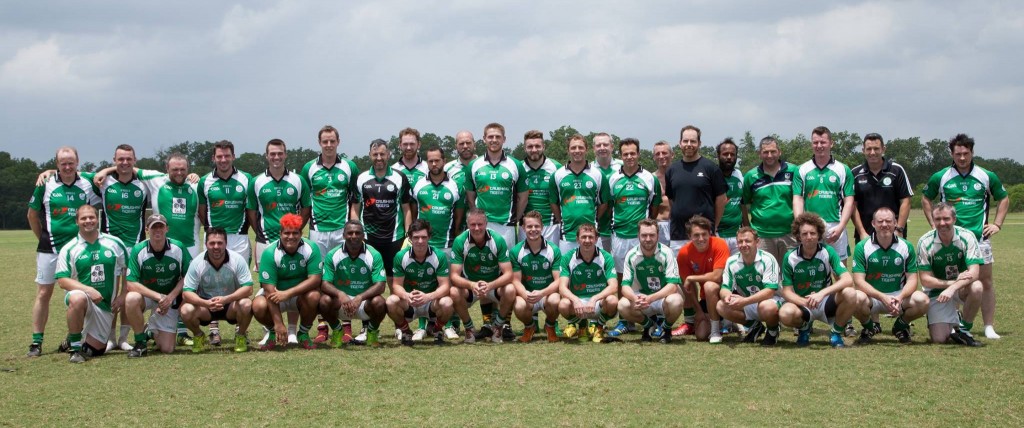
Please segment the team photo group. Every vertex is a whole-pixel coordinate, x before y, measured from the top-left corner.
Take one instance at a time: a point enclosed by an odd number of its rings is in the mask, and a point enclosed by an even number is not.
[[[132,359],[184,347],[197,354],[222,345],[222,327],[234,327],[223,341],[235,351],[380,345],[391,340],[402,345],[492,342],[668,342],[690,340],[718,344],[732,332],[738,341],[773,346],[790,330],[797,346],[810,346],[818,320],[831,347],[869,346],[884,330],[900,343],[953,343],[974,347],[999,338],[994,326],[996,305],[991,238],[1000,232],[1009,207],[1008,193],[997,176],[973,162],[975,140],[962,133],[948,140],[951,165],[933,173],[922,189],[923,236],[911,243],[906,232],[914,186],[897,160],[886,157],[884,137],[871,133],[862,139],[863,163],[852,168],[832,157],[832,131],[822,126],[811,130],[812,158],[788,161],[773,136],[754,144],[761,163],[747,172],[737,170],[739,146],[729,138],[714,145],[717,160],[703,157],[700,128],[683,126],[677,143],[653,143],[654,171],[640,166],[641,143],[634,138],[615,139],[607,133],[567,138],[568,159],[548,159],[543,132],[534,129],[523,134],[524,159],[510,157],[503,125],[494,122],[483,127],[484,155],[476,156],[478,140],[469,130],[455,134],[456,153],[421,145],[419,130],[408,128],[399,131],[396,161],[387,142],[378,139],[369,144],[370,167],[363,171],[338,151],[341,133],[329,124],[316,132],[320,154],[297,171],[286,170],[287,144],[278,138],[265,144],[266,171],[236,170],[234,144],[224,140],[213,144],[213,172],[197,177],[184,154],[169,154],[165,171],[138,169],[132,145],[114,147],[113,166],[94,172],[79,171],[78,152],[70,146],[56,149],[56,170],[42,172],[28,207],[29,224],[38,240],[30,357],[41,356],[54,288],[63,288],[68,334],[55,348],[77,364],[119,349]],[[927,323],[927,338],[913,338],[911,322]],[[385,317],[395,326],[381,337]],[[479,303],[480,319],[469,311]]]

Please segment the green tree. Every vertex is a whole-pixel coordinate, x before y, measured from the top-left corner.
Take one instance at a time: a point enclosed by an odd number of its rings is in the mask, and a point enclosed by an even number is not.
[[[27,214],[27,204],[33,193],[36,179],[40,171],[40,166],[30,159],[24,158],[13,159],[8,152],[0,152],[0,229],[28,229]]]

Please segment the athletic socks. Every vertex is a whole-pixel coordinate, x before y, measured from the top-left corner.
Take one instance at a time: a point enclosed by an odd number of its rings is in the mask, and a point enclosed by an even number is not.
[[[304,325],[299,325],[297,330],[299,335],[308,335],[309,330],[313,326],[309,325],[310,326]]]
[[[684,316],[684,322],[688,324],[694,324],[695,322],[695,318],[696,310],[693,308],[684,308],[683,312]]]
[[[330,325],[330,327],[332,330],[333,331],[341,331],[343,328],[343,322],[342,324],[339,320],[335,325]]]
[[[613,316],[606,315],[604,312],[600,312],[599,315],[599,321],[602,326],[606,324]]]
[[[428,319],[424,317],[420,317],[419,319],[418,317],[418,328],[421,329],[425,330],[428,322]]]
[[[32,343],[35,344],[40,344],[40,346],[43,342],[44,337],[44,333],[33,333],[32,336]]]
[[[189,333],[188,332],[187,328],[179,316],[179,318],[177,322],[177,334],[181,335],[185,334]]]
[[[545,326],[550,326],[554,327],[557,323],[557,318],[555,317],[546,317],[545,322]],[[533,324],[536,325],[537,323],[536,317]]]
[[[710,321],[711,329],[711,333],[713,334],[722,332],[721,331],[721,321],[719,320],[712,320]]]
[[[490,325],[492,321],[493,317],[493,313],[495,309],[495,305],[492,303],[482,303],[481,301],[480,307],[484,325]]]
[[[768,326],[767,329],[767,333],[765,333],[772,336],[776,336],[778,335],[780,331],[780,326],[778,325],[774,325],[776,326]]]
[[[845,330],[845,326],[844,325],[840,325],[837,323],[833,322],[831,325],[831,333],[836,334],[843,334]]]
[[[119,331],[118,342],[125,342],[127,339],[129,332],[131,329],[130,325],[126,325],[122,324]]]
[[[72,350],[77,351],[81,351],[82,347],[82,341],[83,337],[82,333],[72,333],[67,335],[67,339],[70,345]]]
[[[901,317],[903,316],[899,316],[895,318],[894,326],[894,330],[906,330],[910,328],[909,324]]]
[[[567,319],[567,321],[571,324],[577,324],[580,322],[580,318],[576,316],[573,316]]]
[[[147,336],[145,332],[141,333],[138,333],[134,334],[134,342],[136,345],[145,344],[147,340]]]
[[[654,322],[650,317],[644,316],[642,321],[640,323],[643,329],[649,329],[653,327],[654,326]]]
[[[463,323],[466,329],[469,330],[474,329],[474,324],[471,318],[470,318]]]

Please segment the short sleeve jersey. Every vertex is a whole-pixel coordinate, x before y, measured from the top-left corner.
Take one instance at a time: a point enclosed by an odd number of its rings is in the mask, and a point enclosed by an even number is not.
[[[954,280],[971,265],[983,265],[983,259],[974,234],[965,228],[954,226],[953,237],[949,245],[944,245],[934,229],[927,232],[920,238],[917,249],[918,267],[920,271],[929,271],[937,278],[943,280]],[[944,289],[925,289],[928,295],[933,298],[938,296]]]
[[[90,180],[77,175],[71,184],[64,184],[60,179],[59,174],[54,174],[41,185],[36,187],[30,200],[28,206],[39,213],[41,228],[37,251],[43,253],[58,253],[64,245],[76,237],[78,233],[78,227],[76,222],[77,208],[84,204],[97,205],[102,202]]]
[[[345,248],[344,244],[330,250],[325,261],[323,280],[334,285],[339,290],[350,296],[354,296],[363,293],[375,284],[386,280],[382,256],[378,251],[368,244],[364,244],[363,248],[356,256],[352,256]]]
[[[576,230],[580,224],[588,223],[596,225],[597,217],[597,207],[609,199],[608,186],[601,172],[590,164],[586,164],[579,173],[572,171],[568,164],[555,172],[551,185],[551,202],[559,205],[561,209],[563,239],[570,241],[576,241]]]
[[[476,193],[475,206],[487,213],[488,221],[503,225],[513,225],[514,209],[518,193],[527,191],[525,180],[525,170],[521,162],[516,159],[507,156],[503,153],[499,162],[492,164],[486,156],[478,157],[469,166],[469,171],[466,177],[466,190]]]
[[[412,191],[418,208],[418,217],[430,223],[431,227],[431,233],[429,245],[436,248],[450,248],[455,237],[455,232],[458,225],[455,224],[455,209],[465,209],[466,199],[462,187],[446,173],[440,182],[435,183],[427,176],[415,184]]]
[[[186,274],[184,283],[183,290],[195,293],[205,300],[213,297],[228,296],[243,287],[252,286],[253,282],[246,258],[232,250],[226,250],[224,263],[218,267],[213,266],[209,259],[208,252],[204,251],[197,256],[190,265]]]
[[[477,245],[471,238],[471,232],[467,230],[463,232],[455,239],[452,249],[453,256],[451,264],[463,265],[463,276],[470,281],[491,281],[501,276],[500,263],[510,262],[508,247],[502,237],[488,229],[485,234],[485,240],[483,245]]]
[[[520,272],[522,283],[527,291],[535,291],[543,289],[550,285],[554,280],[553,272],[560,267],[562,255],[559,249],[548,241],[544,241],[539,251],[533,252],[526,241],[521,241],[512,249],[511,258],[513,272]]]
[[[819,214],[825,222],[832,223],[839,222],[844,198],[854,194],[854,186],[852,173],[849,167],[843,163],[831,158],[827,164],[821,167],[817,166],[812,158],[799,167],[798,173],[794,179],[794,194],[802,196],[805,201],[805,210]]]
[[[627,252],[623,268],[622,287],[631,287],[636,291],[645,295],[656,293],[668,284],[681,284],[677,263],[673,256],[671,248],[658,242],[654,255],[649,257],[644,255],[640,246],[635,247]]]
[[[852,272],[865,274],[866,281],[875,289],[883,293],[890,293],[898,291],[905,285],[907,274],[914,274],[919,270],[913,245],[898,236],[893,236],[894,242],[887,248],[883,248],[873,234],[869,239],[865,239],[858,243],[854,251]]]
[[[354,194],[355,201],[363,205],[360,219],[364,226],[367,238],[369,242],[388,243],[405,239],[405,217],[402,211],[402,205],[411,203],[413,199],[408,181],[405,176],[388,167],[383,177],[377,177],[372,168],[358,175],[356,182]]]
[[[425,161],[417,156],[417,162],[410,168],[406,167],[401,159],[391,165],[392,169],[399,172],[405,176],[411,188],[414,187],[429,174],[429,169]]]
[[[810,259],[804,257],[800,246],[790,250],[785,254],[782,268],[783,278],[782,285],[792,287],[799,296],[804,297],[812,293],[818,292],[832,284],[834,277],[848,272],[835,251],[831,246],[819,244],[815,253]]]
[[[729,258],[730,254],[728,244],[724,239],[712,236],[709,240],[709,244],[708,249],[703,252],[699,252],[696,246],[692,241],[683,246],[677,254],[676,259],[680,276],[683,279],[693,275],[703,275],[718,269],[724,269]]]
[[[150,193],[151,209],[165,217],[168,224],[167,237],[179,241],[185,248],[196,246],[199,240],[198,196],[196,185],[185,182],[178,184],[174,183],[167,175],[154,171],[142,170],[139,174],[142,183],[146,185]]]
[[[553,215],[550,198],[551,190],[551,182],[555,172],[562,167],[561,163],[545,157],[541,165],[535,169],[530,166],[528,161],[523,161],[525,172],[525,180],[528,197],[527,205],[524,212],[535,211],[540,212],[542,219],[542,225],[547,226],[552,225]]]
[[[752,169],[745,174],[743,181],[743,204],[748,205],[749,209],[751,227],[756,231],[761,238],[778,238],[791,233],[791,225],[794,218],[793,209],[793,182],[798,172],[797,166],[784,162],[780,162],[780,169],[773,175],[766,174],[763,168],[763,164]]]
[[[779,290],[780,269],[773,255],[762,250],[758,250],[753,263],[748,264],[744,261],[741,252],[729,257],[724,271],[722,288],[735,292],[745,297],[749,297],[764,289]]]
[[[866,162],[853,168],[852,172],[854,179],[854,197],[860,220],[868,234],[874,233],[874,229],[871,223],[873,213],[879,208],[884,207],[890,208],[894,213],[898,213],[902,199],[913,196],[913,191],[911,185],[904,169],[901,165],[888,159],[884,159],[882,168],[877,175],[872,173]]]
[[[640,167],[633,175],[627,175],[621,168],[610,176],[608,184],[610,194],[609,205],[612,218],[611,228],[618,238],[631,239],[638,237],[638,225],[639,221],[648,217],[652,205],[660,204],[662,197],[662,192],[660,181],[650,172]]]
[[[596,160],[591,162],[591,166],[597,169],[601,172],[604,181],[607,183],[612,175],[620,170],[623,163],[620,159],[616,159],[612,158],[608,167],[601,166]],[[604,212],[598,219],[597,226],[600,237],[610,237],[612,232],[612,213],[610,209]]]
[[[116,295],[117,278],[122,275],[126,267],[127,249],[119,239],[111,235],[100,233],[97,239],[91,244],[79,235],[62,248],[58,256],[55,275],[55,279],[69,278],[96,289],[103,298],[97,305],[103,310],[110,311],[112,302]]]
[[[957,208],[957,220],[956,225],[966,228],[975,234],[976,239],[981,240],[984,225],[987,221],[990,199],[1000,201],[1009,195],[997,175],[979,166],[972,164],[970,171],[966,174],[959,174],[955,166],[947,167],[931,176],[923,190],[923,196],[931,200],[938,198],[942,201],[950,202]]]
[[[336,157],[335,163],[329,168],[324,166],[321,155],[304,165],[300,174],[309,191],[311,211],[310,230],[322,232],[329,232],[342,229],[348,218],[352,189],[358,171],[354,162],[346,158]]]
[[[311,276],[323,274],[323,267],[322,258],[317,244],[303,237],[294,254],[289,254],[280,241],[274,241],[267,247],[261,256],[260,265],[260,280],[262,285],[273,285],[279,290],[287,290],[297,285]]]
[[[670,165],[665,174],[665,195],[671,200],[670,219],[670,240],[685,240],[687,236],[685,224],[693,215],[699,214],[714,222],[715,218],[715,201],[718,196],[726,193],[728,189],[722,173],[717,165],[704,157],[700,157],[696,161],[686,162],[681,160]]]
[[[730,175],[723,175],[728,189],[726,193],[728,199],[718,229],[718,235],[721,237],[735,237],[738,230],[742,222],[742,216],[741,205],[743,190],[743,183],[744,175],[738,170],[734,168]]]
[[[403,278],[403,287],[407,291],[417,290],[424,293],[434,292],[439,286],[438,277],[447,277],[449,273],[449,263],[445,253],[428,246],[427,254],[421,263],[415,259],[413,248],[410,246],[403,249],[396,254],[394,261],[394,277]]]
[[[186,274],[191,263],[191,255],[181,243],[171,239],[167,239],[163,250],[158,252],[152,248],[151,241],[147,239],[137,244],[131,249],[127,264],[127,280],[138,283],[152,290],[162,294],[168,294],[175,288],[177,284]]]
[[[199,198],[199,205],[206,205],[206,212],[201,214],[205,216],[207,225],[214,227],[221,227],[229,234],[245,234],[248,230],[245,212],[248,205],[247,199],[249,193],[248,189],[252,181],[251,176],[247,173],[234,169],[231,175],[226,178],[220,178],[215,171],[203,176],[198,184]]]
[[[451,179],[455,181],[464,188],[466,188],[466,175],[465,173],[467,168],[462,164],[460,159],[455,159],[445,164],[444,169]]]
[[[149,203],[149,190],[134,173],[127,182],[120,182],[116,172],[107,176],[100,187],[100,192],[103,202],[103,212],[101,226],[102,232],[118,237],[129,249],[144,238],[144,213]]]
[[[299,175],[286,171],[280,180],[276,179],[267,171],[255,177],[249,189],[248,202],[248,209],[256,210],[259,214],[259,224],[254,225],[257,242],[264,243],[278,239],[280,235],[280,218],[285,214],[298,214],[302,208],[310,205],[309,189]]]
[[[589,298],[598,294],[608,286],[608,281],[617,278],[617,272],[614,265],[614,260],[610,253],[600,248],[595,248],[595,255],[590,261],[586,261],[581,256],[578,248],[562,258],[560,270],[560,276],[569,278],[569,289],[572,294],[580,298]]]

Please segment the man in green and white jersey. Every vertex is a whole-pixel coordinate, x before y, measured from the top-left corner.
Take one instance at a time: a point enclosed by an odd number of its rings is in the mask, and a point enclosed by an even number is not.
[[[880,326],[869,317],[875,314],[888,313],[896,319],[891,333],[902,343],[910,343],[911,339],[909,323],[926,314],[929,305],[928,298],[923,292],[917,290],[918,280],[918,267],[917,258],[912,244],[894,234],[896,223],[896,214],[888,207],[881,207],[874,213],[872,223],[876,233],[858,243],[854,251],[852,272],[855,286],[870,299],[858,308],[854,316],[862,323],[863,327],[858,343],[865,344],[870,343],[874,335],[881,331]]]
[[[105,176],[101,182],[95,184],[99,187],[100,195],[103,200],[103,212],[101,218],[101,232],[118,237],[129,249],[145,238],[143,223],[145,211],[149,202],[149,189],[141,181],[135,170],[136,155],[132,146],[125,144],[116,147],[113,160],[115,169],[113,173]],[[94,174],[84,174],[89,177]]]
[[[403,249],[396,255],[394,263],[395,273],[390,295],[386,300],[388,315],[402,333],[400,340],[403,345],[412,346],[414,339],[409,323],[414,318],[427,318],[435,320],[427,333],[433,335],[435,344],[444,344],[445,334],[442,330],[452,315],[454,310],[449,288],[449,265],[445,253],[429,245],[431,230],[430,223],[422,219],[417,219],[410,225],[409,234],[410,246]]]
[[[605,132],[601,132],[594,135],[593,140],[595,159],[591,164],[592,167],[596,168],[600,171],[605,182],[609,181],[611,175],[619,171],[623,164],[623,160],[613,159],[613,143],[611,135]],[[609,209],[604,211],[602,215],[599,216],[597,224],[601,248],[610,252],[612,251],[612,214]]]
[[[205,227],[220,227],[228,233],[228,248],[245,257],[247,264],[251,257],[251,248],[248,236],[248,224],[246,210],[249,205],[248,201],[249,189],[252,183],[251,174],[235,169],[233,163],[235,158],[233,142],[223,140],[215,143],[213,158],[215,169],[201,178],[198,184],[200,218]]]
[[[253,283],[248,264],[242,255],[227,249],[227,234],[222,228],[212,227],[205,232],[205,251],[199,254],[191,263],[185,275],[182,291],[181,317],[195,337],[192,350],[195,354],[204,351],[209,343],[200,327],[221,320],[236,324],[234,352],[244,352],[248,351],[247,331],[252,319],[252,302],[251,298]]]
[[[315,346],[308,333],[316,316],[319,306],[323,267],[322,257],[316,244],[310,240],[301,237],[302,225],[302,218],[295,214],[285,214],[281,219],[281,238],[270,245],[261,256],[260,271],[261,290],[257,293],[252,305],[254,317],[267,328],[271,330],[270,339],[259,349],[268,351],[278,345],[287,345],[287,330],[281,313],[295,311],[300,313],[300,321],[297,340],[302,348],[311,349]]]
[[[537,211],[531,210],[524,214],[521,226],[526,233],[526,239],[518,243],[510,252],[513,274],[512,283],[516,291],[514,310],[516,316],[525,326],[524,332],[519,341],[528,344],[537,330],[537,322],[536,315],[543,310],[545,314],[545,332],[549,342],[558,342],[558,336],[556,330],[558,314],[558,305],[560,298],[558,291],[560,272],[561,254],[556,245],[544,239],[543,215]]]
[[[666,178],[667,171],[673,160],[673,152],[670,143],[664,140],[659,140],[654,145],[652,152],[655,164],[657,168],[653,172],[659,182],[663,192],[667,183]],[[671,202],[667,195],[663,195],[659,205],[656,218],[659,223],[659,242],[665,245],[669,245],[671,241],[670,234]]]
[[[599,169],[587,162],[586,155],[588,148],[585,138],[580,133],[570,137],[568,143],[569,162],[555,172],[551,182],[550,201],[555,223],[562,223],[562,234],[559,246],[564,255],[578,247],[576,228],[583,223],[596,224],[597,220],[608,207],[609,192],[607,183]]]
[[[978,276],[983,260],[975,235],[970,231],[955,224],[957,220],[957,209],[949,202],[940,202],[932,207],[931,216],[935,229],[925,233],[919,240],[917,250],[920,280],[930,300],[927,316],[930,336],[932,343],[944,343],[950,339],[957,343],[969,346],[982,346],[974,338],[971,332],[975,318],[981,306],[983,288]],[[960,311],[962,305],[962,318]]]
[[[975,140],[964,134],[958,134],[948,143],[953,160],[953,165],[936,172],[928,181],[923,191],[922,206],[929,224],[935,226],[930,216],[932,200],[951,202],[957,209],[957,225],[965,228],[975,234],[983,260],[979,273],[983,289],[981,310],[987,339],[1000,339],[994,328],[994,317],[996,304],[992,273],[994,260],[990,238],[1001,231],[1009,206],[1008,193],[998,177],[994,173],[974,164],[973,160]],[[998,202],[995,219],[989,220],[990,199]]]
[[[448,175],[465,189],[467,185],[466,180],[466,173],[470,165],[477,157],[475,153],[476,147],[476,141],[472,133],[467,130],[457,132],[455,138],[456,158],[445,164],[444,170]],[[465,219],[463,219],[463,223],[460,228],[465,226]]]
[[[501,236],[506,244],[514,244],[516,236],[514,228],[524,212],[528,197],[525,176],[525,170],[520,160],[507,156],[504,151],[505,129],[500,123],[489,123],[484,130],[484,139],[487,149],[486,154],[471,162],[466,177],[467,200],[469,208],[478,208],[486,212],[488,220],[487,228]]]
[[[119,238],[99,232],[97,210],[89,205],[76,206],[76,223],[79,229],[78,236],[62,247],[58,256],[55,277],[59,286],[67,292],[64,300],[67,307],[68,334],[66,344],[71,353],[70,363],[83,363],[87,357],[99,356],[106,352],[109,332],[114,319],[113,313],[121,310],[124,304],[124,273],[127,250]]]
[[[658,206],[661,202],[662,192],[660,182],[652,173],[643,169],[639,164],[639,141],[634,138],[627,138],[620,141],[619,149],[623,165],[608,178],[609,198],[608,203],[612,218],[611,227],[613,233],[610,251],[615,260],[616,270],[622,275],[624,271],[624,262],[626,254],[638,245],[638,225],[641,220],[649,218],[656,218]]]
[[[624,255],[625,259],[621,292],[622,297],[617,304],[620,318],[637,323],[643,327],[641,341],[652,341],[651,330],[656,324],[654,317],[663,317],[659,339],[660,343],[670,343],[672,336],[671,327],[681,314],[683,307],[683,297],[678,291],[681,284],[676,258],[669,247],[658,242],[658,225],[656,220],[646,218],[638,222],[639,244]]]
[[[343,229],[346,221],[356,218],[350,215],[352,189],[355,179],[359,172],[354,162],[338,155],[339,134],[337,129],[330,125],[326,125],[318,131],[318,143],[322,152],[318,157],[307,162],[303,167],[300,175],[305,182],[310,194],[311,215],[309,223],[309,238],[319,246],[322,254],[344,243]]]
[[[731,138],[726,138],[716,146],[717,160],[728,188],[726,195],[728,199],[716,233],[726,241],[729,247],[730,254],[737,253],[737,248],[735,234],[739,227],[748,224],[746,214],[742,209],[743,182],[744,174],[736,168],[738,152],[738,147]]]
[[[557,247],[560,241],[560,226],[554,222],[553,212],[550,201],[551,182],[555,171],[562,167],[561,163],[545,156],[546,145],[543,134],[538,130],[531,130],[524,133],[524,149],[527,155],[523,161],[525,172],[525,178],[528,195],[525,212],[534,211],[540,213],[543,226],[542,236],[544,240],[553,244]],[[525,230],[521,227],[519,231],[519,241],[526,240]]]
[[[778,143],[774,137],[769,136],[762,139],[759,144],[759,155],[762,163],[744,174],[743,183],[742,209],[748,213],[750,226],[759,234],[760,249],[770,252],[777,260],[783,260],[786,252],[797,245],[796,239],[790,232],[793,219],[793,181],[798,172],[797,166],[780,160],[782,154]]]
[[[758,248],[759,239],[756,231],[748,227],[741,227],[737,232],[738,253],[729,257],[723,275],[719,299],[716,309],[720,316],[735,323],[744,325],[748,332],[742,342],[753,343],[764,332],[761,346],[774,346],[777,342],[780,330],[778,313],[783,301],[778,295],[780,276],[779,265],[772,255]]]
[[[89,180],[80,176],[78,172],[78,153],[73,147],[63,146],[56,151],[57,174],[50,175],[37,185],[28,204],[27,216],[29,225],[38,242],[36,253],[36,277],[37,291],[32,310],[32,338],[27,356],[32,357],[40,356],[55,280],[55,270],[59,251],[70,241],[76,238],[79,231],[76,218],[77,210],[83,204],[97,205],[101,202],[98,192]]]
[[[452,249],[453,256],[450,268],[450,274],[452,286],[450,293],[455,310],[465,327],[465,344],[490,336],[495,343],[501,343],[505,337],[505,330],[511,335],[511,328],[508,324],[515,298],[515,289],[511,282],[513,276],[511,262],[505,240],[500,234],[488,229],[487,214],[479,208],[469,209],[467,216],[468,230],[456,237]],[[469,313],[469,307],[480,299],[483,324],[479,334],[475,333],[474,324]],[[494,304],[498,304],[498,311],[494,312]]]
[[[146,221],[146,227],[149,238],[135,245],[131,250],[127,262],[127,292],[125,300],[125,313],[134,332],[134,345],[128,354],[129,358],[142,357],[148,353],[144,311],[151,311],[147,326],[155,333],[154,338],[158,348],[163,353],[174,353],[182,290],[184,278],[192,259],[190,255],[181,243],[167,238],[167,219],[159,214],[151,214]]]
[[[782,295],[787,301],[778,312],[782,323],[786,327],[798,328],[797,346],[808,346],[815,319],[831,325],[830,336],[830,346],[840,348],[845,346],[843,336],[845,328],[857,307],[867,304],[867,296],[853,287],[853,279],[832,247],[821,244],[821,237],[825,232],[825,223],[817,214],[805,212],[795,218],[791,231],[798,239],[801,245],[786,253],[782,263]]]
[[[598,233],[595,225],[591,223],[583,223],[577,227],[579,247],[563,255],[560,267],[559,293],[561,298],[559,302],[559,312],[569,323],[563,331],[566,338],[584,340],[589,335],[595,343],[603,342],[605,323],[616,316],[618,304],[618,284],[617,275],[611,254],[598,247]]]
[[[831,152],[833,145],[830,129],[820,125],[813,130],[811,140],[813,152],[812,158],[800,166],[793,180],[793,215],[798,215],[807,210],[820,215],[827,225],[823,241],[833,247],[844,263],[849,254],[849,245],[846,227],[852,216],[855,205],[853,176],[850,167],[834,159]]]
[[[345,224],[345,242],[329,251],[325,259],[319,306],[319,312],[331,328],[330,343],[335,348],[354,341],[350,324],[353,317],[362,320],[367,327],[366,338],[355,342],[364,343],[370,346],[379,346],[379,330],[380,324],[387,312],[383,295],[386,279],[382,257],[378,251],[365,242],[363,225],[359,221],[351,220]],[[349,324],[349,328],[345,329],[345,324]]]
[[[418,208],[413,211],[417,213],[418,218],[427,221],[431,226],[430,246],[443,251],[448,255],[454,239],[459,233],[459,225],[462,224],[466,205],[464,191],[460,184],[444,171],[444,152],[439,148],[433,147],[426,150],[426,162],[430,174],[413,186],[412,194]]]
[[[401,158],[390,166],[392,169],[405,175],[409,183],[410,187],[414,187],[421,180],[428,175],[429,171],[427,162],[419,156],[421,145],[420,134],[417,129],[407,127],[399,132],[399,148],[401,152]]]
[[[138,171],[139,177],[149,190],[152,212],[162,214],[167,222],[167,237],[181,243],[193,258],[200,252],[199,232],[200,222],[198,214],[198,195],[196,182],[199,176],[191,175],[197,179],[186,179],[190,176],[188,161],[186,157],[178,152],[169,156],[166,162],[166,175],[157,171],[142,170]]]

